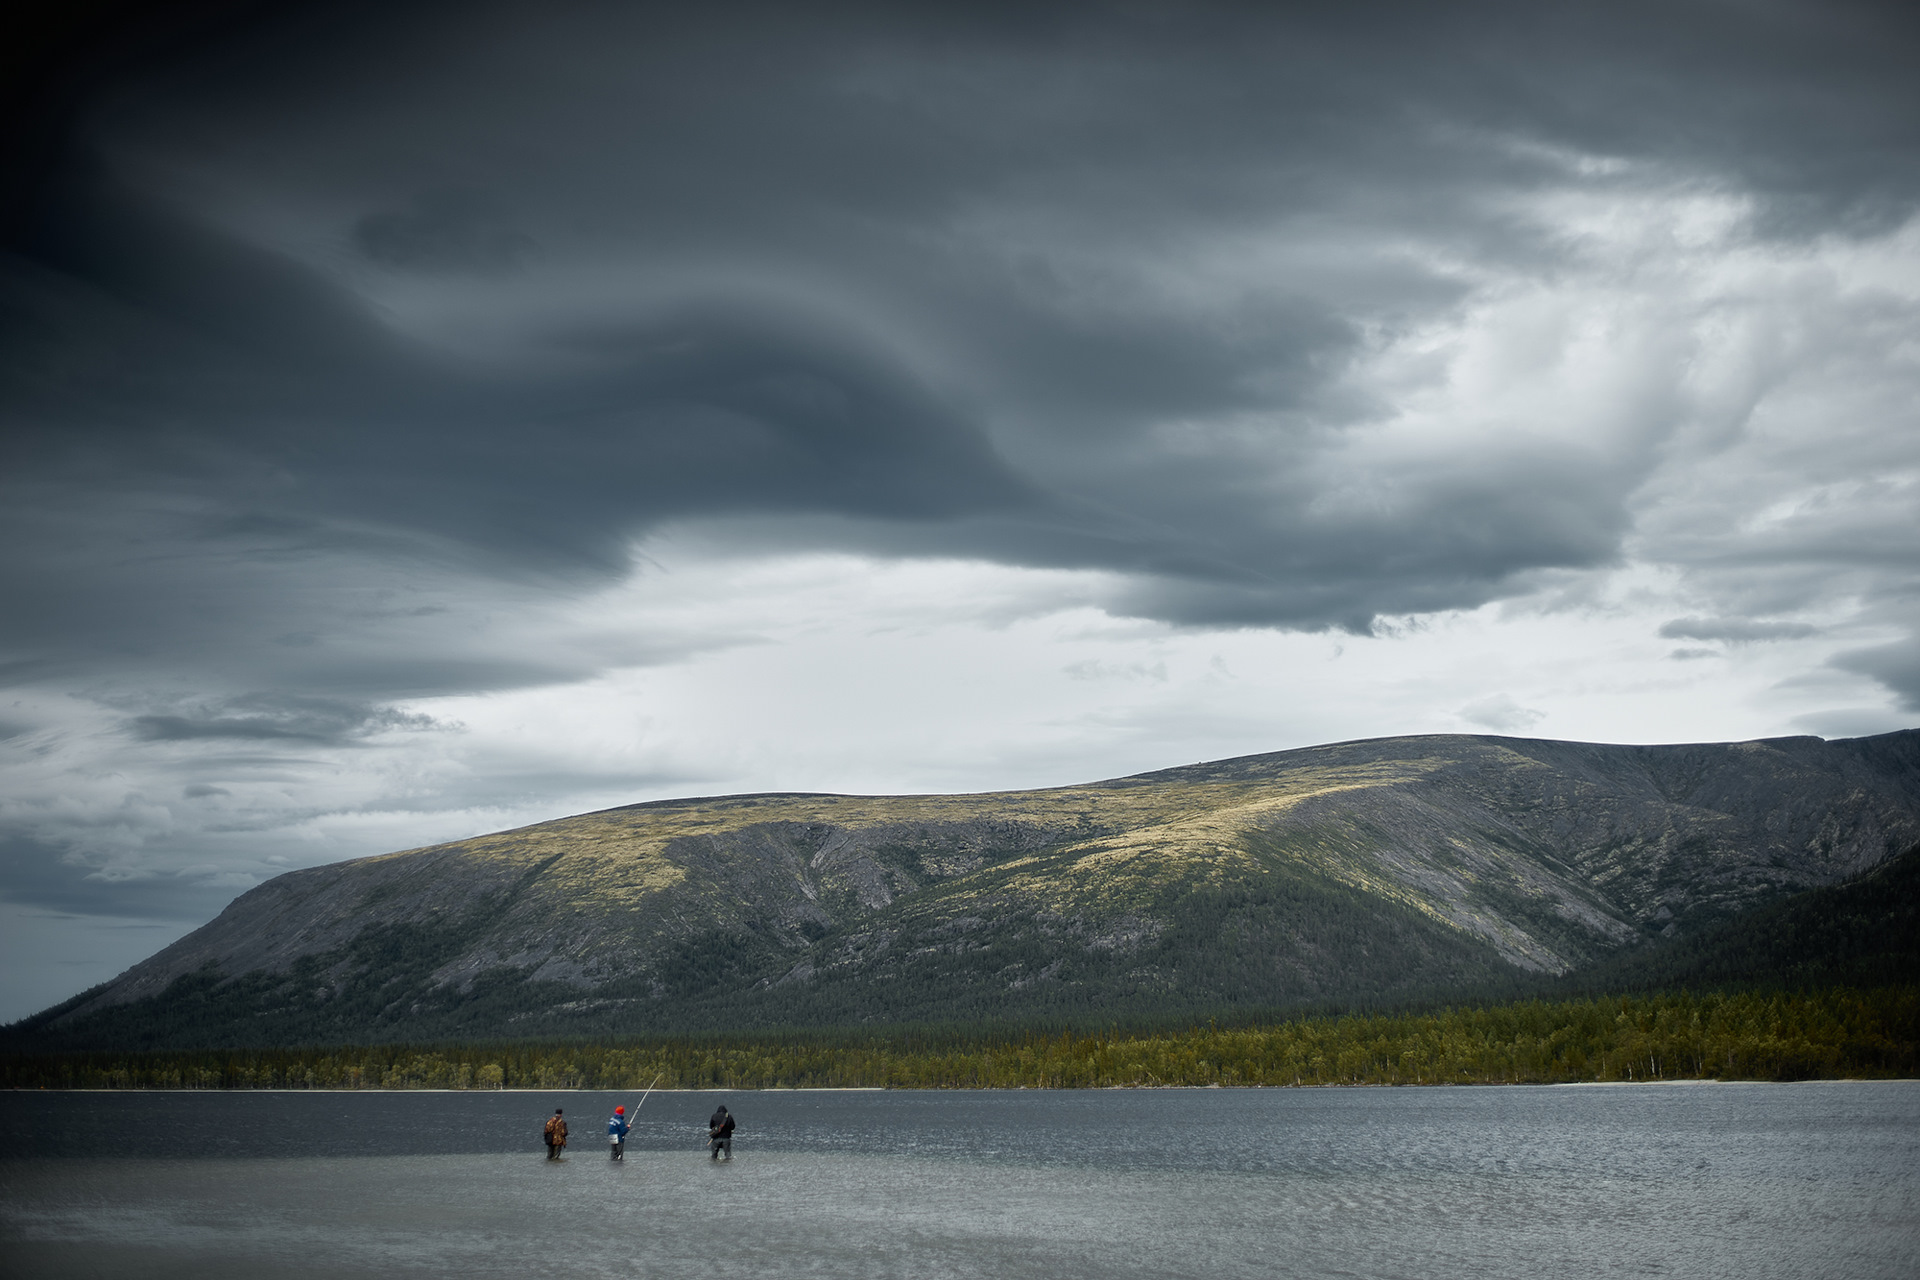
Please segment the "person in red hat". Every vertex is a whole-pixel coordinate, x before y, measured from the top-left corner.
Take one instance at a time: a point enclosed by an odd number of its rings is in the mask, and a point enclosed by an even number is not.
[[[630,1126],[626,1119],[626,1108],[619,1104],[615,1109],[608,1126],[611,1161],[622,1161],[624,1157],[624,1143],[630,1131]]]

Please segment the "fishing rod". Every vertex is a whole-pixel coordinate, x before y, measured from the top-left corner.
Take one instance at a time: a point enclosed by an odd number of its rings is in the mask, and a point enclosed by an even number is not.
[[[657,1084],[663,1072],[657,1074],[653,1081],[644,1093],[642,1098],[635,1106],[633,1110],[633,1119],[637,1119],[638,1112],[650,1095],[652,1090]]]
[[[657,1083],[663,1072],[657,1073],[652,1083],[648,1087],[639,1103],[637,1103],[634,1110],[636,1115]]]

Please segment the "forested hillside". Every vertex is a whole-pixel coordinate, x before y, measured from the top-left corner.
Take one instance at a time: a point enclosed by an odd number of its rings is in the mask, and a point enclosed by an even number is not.
[[[1812,990],[1836,987],[1871,988],[1920,983],[1920,845],[1842,885],[1809,890],[1689,936],[1632,952],[1563,980],[1556,988],[1605,993],[1673,989],[1759,989]]]

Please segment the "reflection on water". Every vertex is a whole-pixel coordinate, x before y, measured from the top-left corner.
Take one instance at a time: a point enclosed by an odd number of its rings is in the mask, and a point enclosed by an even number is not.
[[[1920,1083],[1768,1086],[960,1093],[655,1093],[640,1116],[623,1165],[607,1160],[603,1128],[614,1094],[0,1094],[0,1240],[6,1276],[684,1275],[881,1277],[1418,1276],[1909,1277],[1920,1273]],[[741,1118],[735,1161],[714,1165],[701,1149],[705,1117],[721,1099]],[[546,1163],[539,1125],[557,1104],[576,1122],[568,1159]]]

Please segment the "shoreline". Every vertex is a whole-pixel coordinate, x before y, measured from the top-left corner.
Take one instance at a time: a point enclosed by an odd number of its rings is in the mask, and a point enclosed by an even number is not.
[[[1242,1092],[1296,1090],[1490,1089],[1585,1089],[1702,1086],[1792,1087],[1817,1085],[1920,1084],[1920,1077],[1839,1077],[1786,1081],[1707,1078],[1635,1081],[1364,1083],[1331,1083],[1267,1085],[1163,1085],[935,1087],[885,1086],[759,1086],[653,1089],[658,1094],[713,1095],[731,1093],[882,1093],[929,1094],[1027,1093],[1092,1094],[1147,1092]],[[72,1094],[235,1095],[391,1095],[456,1094],[465,1096],[597,1094],[622,1095],[632,1092],[632,1087],[463,1089],[437,1088],[242,1088],[0,1087],[0,1094]]]

